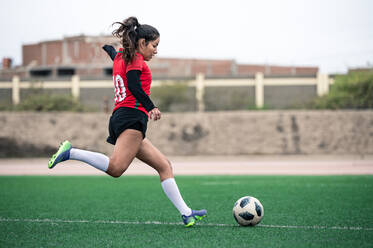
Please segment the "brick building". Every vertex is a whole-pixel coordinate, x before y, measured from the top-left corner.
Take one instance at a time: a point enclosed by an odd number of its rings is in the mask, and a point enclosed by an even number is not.
[[[101,48],[105,44],[110,44],[118,48],[120,45],[117,38],[110,36],[83,36],[66,37],[61,40],[45,41],[38,43],[25,45],[22,47],[23,61],[22,66],[11,68],[7,59],[3,64],[3,68],[0,72],[0,79],[9,79],[14,75],[18,75],[22,78],[46,78],[50,79],[78,75],[82,78],[100,78],[111,77],[112,69],[111,70],[112,62]],[[169,58],[155,57],[149,64],[154,78],[183,78],[194,77],[198,73],[203,73],[208,77],[242,77],[251,76],[258,72],[262,72],[266,76],[315,76],[318,71],[318,67],[298,67],[263,65],[254,65],[238,64],[233,60],[216,60]]]

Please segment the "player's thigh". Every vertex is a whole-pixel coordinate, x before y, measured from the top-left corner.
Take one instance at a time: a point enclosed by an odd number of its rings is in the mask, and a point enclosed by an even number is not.
[[[141,132],[137,130],[131,129],[127,129],[121,133],[116,142],[112,156],[110,158],[110,163],[112,167],[120,168],[126,170],[137,154],[142,143],[143,137]]]
[[[142,142],[139,151],[136,156],[136,157],[156,170],[161,174],[161,180],[163,176],[167,178],[172,177],[173,177],[171,164],[165,155],[160,152],[146,137]]]

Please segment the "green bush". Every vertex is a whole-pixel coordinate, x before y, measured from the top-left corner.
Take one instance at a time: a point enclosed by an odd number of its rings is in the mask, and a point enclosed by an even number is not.
[[[21,111],[38,111],[42,112],[53,111],[83,111],[84,109],[82,105],[70,95],[60,95],[48,94],[45,93],[41,94],[33,94],[22,100],[18,105],[14,107],[14,110]]]
[[[172,105],[176,104],[177,105],[184,104],[189,101],[187,100],[189,99],[188,94],[188,87],[186,83],[176,82],[177,83],[173,84],[164,85],[152,88],[151,94],[151,98],[154,99],[155,104],[161,111],[168,112],[172,111]]]
[[[336,76],[334,85],[332,85],[331,89],[328,95],[316,98],[314,102],[311,104],[313,108],[320,109],[362,109],[373,108],[373,72],[350,72],[349,74],[345,75]]]

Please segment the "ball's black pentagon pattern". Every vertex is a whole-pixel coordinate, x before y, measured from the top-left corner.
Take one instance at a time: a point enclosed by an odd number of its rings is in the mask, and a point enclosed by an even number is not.
[[[253,202],[255,203],[255,208],[256,212],[259,217],[262,215],[262,209],[258,203],[257,202]]]
[[[248,196],[244,196],[235,202],[233,210],[233,216],[237,223],[242,226],[254,226],[261,222],[261,220],[264,214],[264,209],[259,200],[254,197]]]
[[[246,211],[246,212],[239,213],[239,216],[244,219],[248,221],[253,219],[254,217],[254,215],[253,215]]]
[[[249,204],[250,200],[250,197],[245,197],[247,198],[242,199],[240,203],[240,207],[243,208],[248,204]]]

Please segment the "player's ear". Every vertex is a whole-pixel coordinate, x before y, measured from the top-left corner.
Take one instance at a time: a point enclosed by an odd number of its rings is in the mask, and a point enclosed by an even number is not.
[[[141,38],[140,40],[139,38],[138,45],[140,49],[144,49],[146,47],[146,43],[144,38]]]

